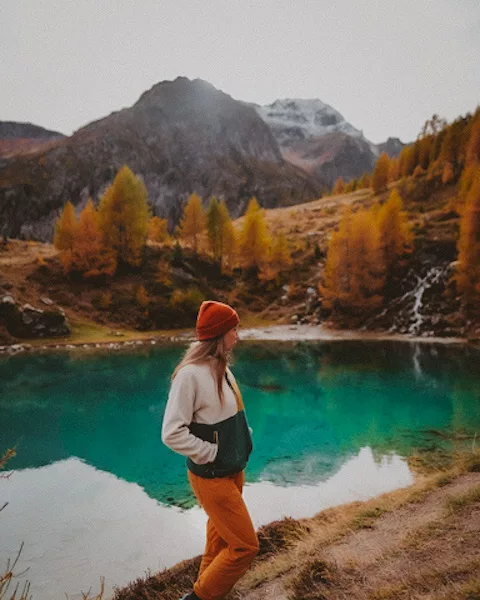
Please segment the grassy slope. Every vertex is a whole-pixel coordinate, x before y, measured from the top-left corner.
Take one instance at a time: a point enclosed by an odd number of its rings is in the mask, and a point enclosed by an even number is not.
[[[421,475],[411,487],[392,492],[366,502],[357,502],[325,510],[311,519],[297,520],[288,519],[274,523],[260,530],[261,551],[253,566],[230,594],[228,599],[263,600],[388,600],[412,599],[447,600],[472,600],[480,598],[480,452],[458,456],[452,465],[428,475]],[[116,593],[115,600],[154,599],[175,600],[192,585],[199,563],[198,557],[146,579],[140,579]]]
[[[273,235],[280,232],[285,234],[293,250],[294,264],[277,284],[267,285],[235,277],[226,282],[218,280],[207,286],[227,301],[235,302],[242,314],[242,321],[246,326],[263,325],[270,323],[288,323],[305,300],[306,287],[318,285],[320,278],[323,260],[314,258],[314,250],[317,245],[321,255],[325,256],[329,235],[340,219],[346,207],[368,207],[377,199],[370,190],[361,190],[349,194],[324,198],[296,206],[266,210],[266,217]],[[117,331],[121,331],[124,339],[148,337],[173,333],[156,331],[139,333],[135,326],[139,311],[135,315],[134,289],[145,282],[145,277],[152,277],[156,267],[155,248],[143,274],[120,278],[111,285],[112,292],[123,299],[123,309],[114,313],[92,307],[94,296],[107,291],[109,286],[95,288],[89,284],[77,285],[66,282],[61,275],[56,250],[49,244],[11,240],[7,250],[0,251],[0,273],[10,286],[10,291],[19,302],[44,307],[39,299],[43,296],[49,296],[64,309],[73,327],[68,343],[84,343],[118,341]],[[412,201],[408,206],[409,213],[418,235],[434,240],[446,240],[454,244],[459,218],[445,219],[445,207],[455,190],[446,188],[420,206]],[[292,289],[298,293],[289,294],[288,303],[279,299],[284,293],[280,286],[286,282],[294,284]],[[48,272],[41,277],[41,265],[46,263]],[[238,229],[242,223],[241,218],[234,223]],[[204,268],[211,269],[211,262],[205,262]],[[198,268],[203,264],[189,261]],[[4,334],[4,341],[12,341]]]

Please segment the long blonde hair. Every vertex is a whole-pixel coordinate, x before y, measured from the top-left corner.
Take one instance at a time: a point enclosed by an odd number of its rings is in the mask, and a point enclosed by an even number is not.
[[[225,377],[226,369],[231,361],[231,353],[226,351],[223,336],[210,340],[193,342],[186,351],[184,355],[172,374],[172,382],[179,370],[183,367],[190,364],[209,364],[214,378],[217,384],[217,388],[221,404],[223,404],[224,399],[223,388],[223,381]]]

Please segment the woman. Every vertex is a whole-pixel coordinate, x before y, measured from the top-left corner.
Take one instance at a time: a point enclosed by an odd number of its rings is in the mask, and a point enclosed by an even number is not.
[[[188,478],[197,500],[208,515],[206,545],[193,591],[181,600],[215,600],[223,598],[249,567],[258,551],[258,540],[249,514],[242,497],[245,467],[252,449],[251,435],[246,419],[241,395],[233,375],[228,367],[231,352],[238,341],[238,313],[228,305],[213,301],[202,302],[197,318],[196,331],[198,341],[191,345],[174,371],[162,428],[162,440],[171,449],[187,457]]]

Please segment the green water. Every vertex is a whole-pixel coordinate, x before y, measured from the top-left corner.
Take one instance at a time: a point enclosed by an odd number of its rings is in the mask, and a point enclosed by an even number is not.
[[[480,433],[480,351],[471,347],[422,344],[337,341],[311,344],[241,344],[236,351],[233,369],[243,393],[249,422],[254,432],[254,450],[248,468],[248,482],[269,481],[282,486],[319,483],[334,474],[346,460],[368,445],[377,457],[391,453],[406,457],[414,448],[442,443],[442,434],[457,430]],[[187,505],[191,497],[187,484],[183,459],[163,446],[160,439],[161,421],[168,391],[169,377],[183,349],[153,347],[136,353],[114,354],[73,353],[26,355],[0,359],[0,449],[17,445],[17,457],[8,464],[13,469],[35,468],[71,457],[77,457],[100,470],[112,473],[122,480],[139,484],[150,497],[167,504]]]

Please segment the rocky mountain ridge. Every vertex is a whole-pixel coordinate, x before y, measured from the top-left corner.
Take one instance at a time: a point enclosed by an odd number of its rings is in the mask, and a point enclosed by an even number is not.
[[[297,99],[287,98],[277,100],[271,104],[264,106],[254,105],[260,117],[268,124],[279,144],[281,149],[289,147],[296,142],[316,137],[320,137],[335,132],[339,132],[355,137],[363,137],[363,133],[354,127],[334,108],[318,99]]]
[[[21,237],[49,240],[52,236],[54,223],[65,202],[70,199],[80,209],[90,196],[97,201],[124,163],[144,180],[155,215],[168,218],[172,225],[178,221],[184,201],[191,192],[196,192],[206,199],[214,194],[225,199],[233,217],[242,213],[250,197],[255,195],[264,207],[295,204],[318,197],[325,186],[284,159],[270,130],[253,108],[233,99],[207,82],[180,77],[175,80],[158,83],[142,95],[134,106],[114,113],[79,130],[70,137],[62,139],[51,148],[31,155],[18,155],[0,165],[0,222],[4,224],[2,233],[12,237]]]
[[[257,112],[270,128],[277,141],[285,159],[302,168],[314,176],[332,186],[336,179],[340,177],[347,181],[360,176],[367,171],[372,171],[379,155],[384,151],[391,156],[397,156],[405,145],[397,138],[389,138],[385,143],[375,144],[365,138],[362,131],[350,124],[339,111],[318,99],[287,99],[278,99],[271,104],[263,106],[253,105]]]

